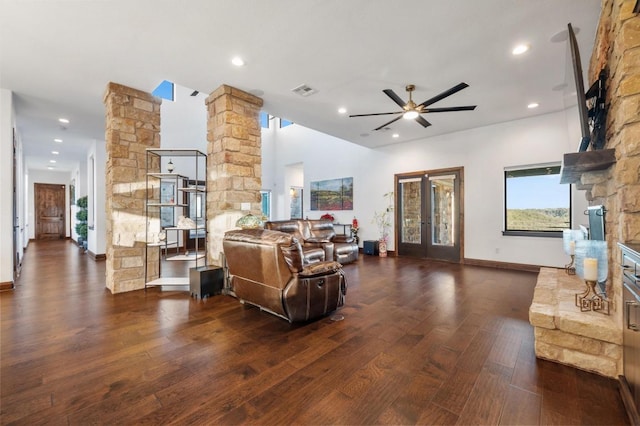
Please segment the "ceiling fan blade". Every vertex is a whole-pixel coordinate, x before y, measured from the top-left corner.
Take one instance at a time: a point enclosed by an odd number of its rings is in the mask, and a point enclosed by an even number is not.
[[[397,104],[401,107],[404,108],[406,104],[392,89],[386,89],[382,91],[389,97]]]
[[[473,106],[460,106],[454,107],[432,108],[426,108],[426,109],[421,112],[423,113],[441,112],[462,111],[469,111],[473,110],[477,107],[475,105]]]
[[[374,129],[374,131],[380,130],[381,129],[395,122],[402,118],[402,116],[400,116],[396,118]]]
[[[422,126],[426,128],[427,127],[431,125],[431,123],[429,122],[421,116],[417,116],[419,117],[415,118],[415,121],[422,125]]]
[[[379,113],[361,114],[349,115],[349,117],[360,117],[371,116],[386,115],[401,114],[405,112],[406,111],[401,111],[397,112],[391,112]]]
[[[423,102],[421,105],[425,107],[430,105],[451,95],[469,86],[463,82],[455,86]]]

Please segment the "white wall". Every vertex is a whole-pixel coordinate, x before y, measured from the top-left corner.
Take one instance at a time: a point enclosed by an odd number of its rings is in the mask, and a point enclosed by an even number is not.
[[[378,239],[376,228],[372,222],[374,211],[384,209],[383,193],[393,191],[394,174],[451,167],[464,166],[465,258],[562,267],[568,260],[562,250],[562,241],[556,238],[502,236],[504,207],[503,172],[505,167],[520,166],[560,161],[564,153],[575,151],[578,142],[571,139],[565,111],[545,115],[375,149],[368,149],[295,125],[263,134],[263,145],[275,144],[274,162],[263,165],[263,170],[271,168],[269,172],[274,175],[273,192],[282,194],[287,164],[304,163],[305,197],[305,217],[317,218],[325,212],[309,210],[309,181],[348,177],[354,178],[354,210],[333,212],[339,222],[350,222],[354,215],[359,219],[361,240]],[[573,208],[574,226],[586,222],[582,214],[587,205],[583,191],[575,191]],[[274,219],[286,219],[289,212],[275,203]]]
[[[0,187],[0,283],[13,282],[14,255],[13,250],[13,189],[10,183],[13,179],[13,134],[14,114],[12,92],[5,89],[0,89],[0,180],[3,184]]]
[[[163,100],[161,107],[161,148],[194,149],[207,153],[207,110],[204,101],[208,95],[201,93],[196,96],[189,96],[194,90],[175,85],[175,101]],[[175,172],[195,179],[193,158],[172,158],[175,168]],[[170,160],[165,158],[164,163]]]
[[[35,183],[50,184],[56,184],[65,185],[66,189],[65,194],[65,206],[69,206],[69,196],[68,187],[71,180],[71,172],[51,171],[29,169],[28,174],[29,178],[28,201],[28,222],[30,225],[28,230],[30,239],[35,239],[35,206],[34,193]],[[65,223],[65,236],[70,238],[70,223],[69,218],[70,212],[68,209],[65,213],[66,218]]]

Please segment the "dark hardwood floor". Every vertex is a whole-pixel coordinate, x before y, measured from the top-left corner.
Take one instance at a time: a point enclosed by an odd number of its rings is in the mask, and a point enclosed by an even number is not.
[[[1,381],[0,404],[2,424],[232,424],[249,423],[269,425],[294,424],[628,424],[615,381],[535,358],[528,312],[536,279],[536,274],[407,259],[362,256],[358,262],[344,267],[349,286],[343,322],[325,318],[309,324],[294,325],[223,295],[201,301],[190,298],[186,292],[150,290],[111,295],[104,285],[105,262],[95,262],[70,242],[36,242],[29,245],[15,290],[1,293]]]

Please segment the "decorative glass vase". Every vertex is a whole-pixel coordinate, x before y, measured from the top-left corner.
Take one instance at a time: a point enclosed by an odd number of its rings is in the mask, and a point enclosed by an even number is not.
[[[387,244],[386,240],[382,239],[380,239],[378,243],[378,249],[380,258],[381,257],[387,257]]]

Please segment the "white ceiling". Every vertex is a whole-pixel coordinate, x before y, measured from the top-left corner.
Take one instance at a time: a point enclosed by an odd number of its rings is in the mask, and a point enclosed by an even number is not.
[[[46,168],[53,149],[60,151],[56,168],[69,170],[85,156],[84,145],[93,140],[104,140],[103,92],[110,81],[151,92],[163,79],[208,94],[224,83],[263,97],[265,112],[370,148],[562,110],[567,107],[567,91],[552,90],[566,80],[568,50],[566,41],[552,42],[551,37],[566,29],[569,22],[577,29],[585,74],[600,12],[600,0],[320,0],[191,0],[183,2],[162,0],[0,0],[0,87],[14,91],[18,127],[23,140],[28,168]],[[426,114],[432,126],[425,128],[412,121],[399,120],[386,131],[371,131],[393,117],[348,118],[348,114],[397,111],[398,107],[381,90],[392,89],[406,101],[405,84],[415,84],[414,100],[419,103],[463,81],[471,86],[431,106],[479,105],[475,111]],[[290,90],[305,83],[319,92],[303,98]],[[530,43],[532,50],[521,56],[512,56],[511,49],[520,42]],[[242,56],[247,64],[239,69],[229,62],[236,55]],[[63,130],[57,120],[60,116],[72,120]],[[541,105],[533,111],[526,108],[534,101]],[[337,114],[339,106],[349,109],[346,115]],[[54,144],[53,138],[63,138],[63,144]]]

